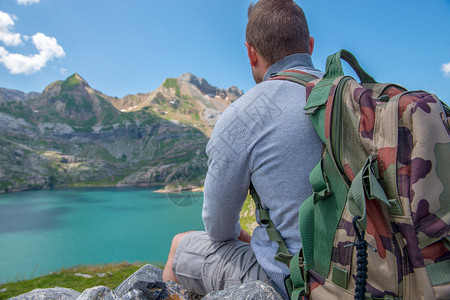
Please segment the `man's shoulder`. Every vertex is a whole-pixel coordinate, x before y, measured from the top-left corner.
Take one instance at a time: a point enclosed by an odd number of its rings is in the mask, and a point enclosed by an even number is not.
[[[254,104],[254,102],[262,98],[271,97],[275,97],[280,94],[280,89],[286,85],[286,83],[289,84],[287,81],[281,80],[266,80],[254,86],[238,99],[229,106],[233,107],[237,110],[247,109],[249,105]]]
[[[270,88],[275,84],[262,82],[249,90],[243,95],[227,107],[221,115],[215,125],[213,131],[211,138],[213,140],[217,138],[223,139],[225,135],[228,136],[230,132],[235,135],[247,140],[249,136],[254,135],[254,130],[257,130],[258,123],[257,116],[263,111],[270,109],[270,107],[265,108],[272,103],[265,99],[270,99],[268,95],[272,93]],[[261,107],[262,104],[265,107]]]
[[[286,80],[271,80],[269,76],[269,79],[265,80],[258,84],[253,87],[242,96],[236,101],[232,105],[238,108],[242,106],[246,107],[245,106],[248,101],[252,101],[259,98],[260,96],[265,95],[272,97],[282,96],[283,90],[287,88],[285,92],[290,93],[298,91],[304,90],[304,87],[300,84],[296,83]],[[299,66],[289,68],[289,70],[295,70],[304,72],[312,75],[319,78],[323,77],[323,73],[316,69]]]

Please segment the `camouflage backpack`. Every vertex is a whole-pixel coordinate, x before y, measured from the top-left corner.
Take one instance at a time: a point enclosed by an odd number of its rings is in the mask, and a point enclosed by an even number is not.
[[[378,83],[360,67],[354,56],[345,49],[327,58],[325,76],[321,79],[292,69],[275,74],[272,79],[293,81],[306,86],[307,102],[305,109],[325,146],[321,160],[310,174],[310,179],[314,192],[299,208],[299,222],[303,249],[292,258],[281,237],[260,205],[255,191],[251,188],[252,195],[260,210],[261,221],[267,223],[269,236],[280,245],[276,260],[287,263],[290,269],[290,277],[286,282],[292,300],[305,296],[316,299],[450,299],[450,253],[449,249],[450,195],[450,110],[436,96],[423,91],[407,91],[399,85]],[[361,85],[350,76],[344,76],[341,59],[347,61],[361,79]]]

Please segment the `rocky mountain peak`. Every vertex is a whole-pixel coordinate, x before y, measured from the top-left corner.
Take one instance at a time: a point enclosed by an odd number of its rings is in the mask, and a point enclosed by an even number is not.
[[[193,74],[188,72],[183,74],[179,77],[179,80],[191,83],[198,81],[198,78]]]
[[[208,81],[201,77],[197,77],[191,73],[184,73],[177,79],[180,81],[189,83],[197,87],[203,94],[208,95],[212,97],[219,96],[225,98],[230,95],[235,99],[239,98],[243,93],[243,91],[238,89],[235,85],[227,89],[221,89],[211,85]]]
[[[183,73],[178,79],[183,82],[183,81],[191,84],[197,87],[201,92],[210,96],[212,93],[213,97],[216,93],[217,88],[212,86],[203,78],[196,77],[196,76],[191,73]]]

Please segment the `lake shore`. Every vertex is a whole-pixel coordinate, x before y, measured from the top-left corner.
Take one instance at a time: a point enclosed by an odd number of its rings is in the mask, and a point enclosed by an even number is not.
[[[156,190],[153,192],[158,193],[172,193],[191,192],[204,192],[204,187],[191,186],[189,187],[174,187],[166,186],[161,189]]]
[[[119,186],[115,184],[102,183],[98,184],[86,183],[76,183],[78,184],[64,185],[60,185],[51,187],[45,186],[46,187],[28,188],[22,188],[6,190],[0,190],[0,194],[16,193],[29,191],[50,190],[76,189],[91,188],[146,188],[156,188],[161,187],[161,184],[154,184],[131,186]],[[168,185],[154,191],[156,193],[178,193],[191,191],[192,192],[204,192],[204,187],[194,186],[183,186],[185,187],[178,186],[174,186]]]

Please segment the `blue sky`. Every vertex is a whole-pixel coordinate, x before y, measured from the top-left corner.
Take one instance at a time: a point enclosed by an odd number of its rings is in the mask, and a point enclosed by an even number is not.
[[[167,77],[177,77],[183,73],[190,72],[209,81],[213,85],[223,88],[235,85],[247,92],[254,84],[247,59],[244,45],[247,7],[252,1],[246,0],[23,0],[0,0],[0,86],[25,91],[42,91],[50,82],[63,79],[76,72],[86,79],[92,87],[112,96],[122,97],[126,95],[155,90]],[[362,66],[380,82],[397,82],[409,89],[422,89],[436,93],[445,102],[450,103],[450,0],[397,0],[393,1],[345,0],[338,1],[306,0],[297,2],[304,10],[309,23],[311,35],[315,37],[316,44],[313,59],[316,67],[323,70],[327,56],[343,48],[350,50],[359,60]]]

